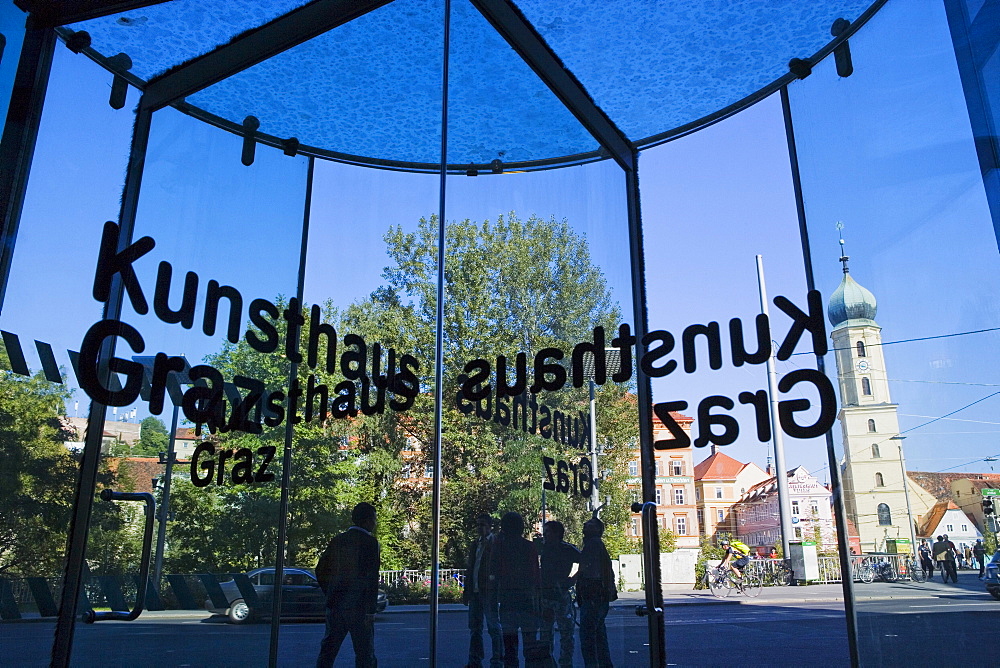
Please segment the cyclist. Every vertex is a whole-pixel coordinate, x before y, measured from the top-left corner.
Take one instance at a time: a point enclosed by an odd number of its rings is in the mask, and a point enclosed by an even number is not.
[[[749,561],[750,548],[745,544],[740,541],[725,538],[721,540],[721,545],[725,551],[725,555],[719,568],[728,567],[737,579],[742,579],[743,573],[743,569],[748,565]]]

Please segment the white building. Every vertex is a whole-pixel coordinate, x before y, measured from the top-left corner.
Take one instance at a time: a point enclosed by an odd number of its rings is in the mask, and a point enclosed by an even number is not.
[[[817,547],[836,548],[836,537],[831,508],[831,491],[801,466],[787,472],[793,536],[788,537],[790,541],[807,541],[819,539]],[[773,546],[781,541],[781,531],[776,477],[772,476],[747,490],[733,508],[736,515],[737,533],[739,540],[766,553]]]

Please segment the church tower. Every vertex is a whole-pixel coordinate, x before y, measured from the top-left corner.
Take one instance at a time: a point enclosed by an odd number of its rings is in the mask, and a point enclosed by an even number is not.
[[[839,417],[843,436],[844,456],[842,468],[845,507],[849,518],[856,524],[860,537],[862,551],[911,552],[904,475],[896,405],[891,402],[880,326],[875,322],[877,307],[874,295],[851,277],[841,238],[841,259],[844,274],[842,281],[829,300],[828,317],[832,327],[831,336],[838,374],[841,403]]]

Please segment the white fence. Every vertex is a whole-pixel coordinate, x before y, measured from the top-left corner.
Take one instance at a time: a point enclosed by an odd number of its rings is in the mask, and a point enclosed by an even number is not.
[[[407,570],[388,570],[380,571],[380,580],[383,586],[393,587],[406,585],[419,584],[430,585],[432,574],[432,570],[405,569]],[[456,581],[460,586],[464,586],[465,574],[465,569],[440,569],[438,581],[439,587]]]

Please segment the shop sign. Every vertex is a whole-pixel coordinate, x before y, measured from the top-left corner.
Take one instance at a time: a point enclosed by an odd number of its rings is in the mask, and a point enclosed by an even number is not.
[[[1000,497],[1000,489],[989,488],[985,488],[981,490],[982,496],[987,497]]]

